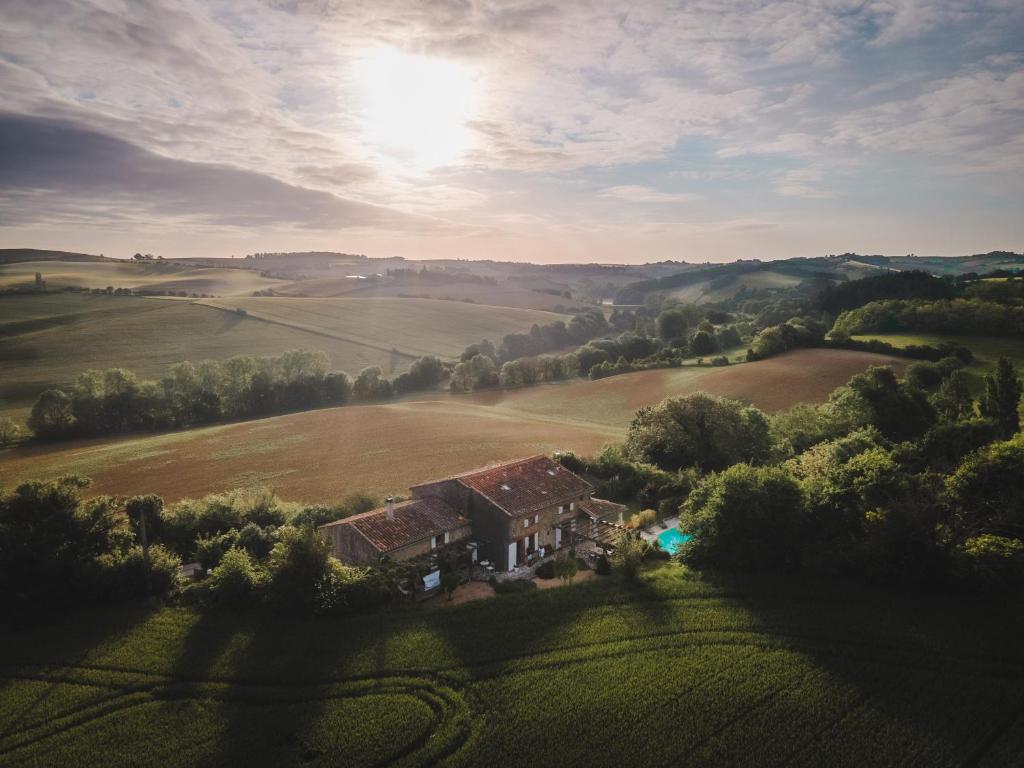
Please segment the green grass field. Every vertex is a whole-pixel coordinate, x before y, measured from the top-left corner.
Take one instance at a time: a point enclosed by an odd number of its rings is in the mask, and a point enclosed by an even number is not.
[[[669,293],[672,297],[684,302],[690,302],[698,304],[727,300],[735,296],[738,291],[745,287],[750,290],[765,289],[781,289],[795,286],[800,283],[800,278],[775,272],[765,271],[759,271],[740,275],[726,285],[718,288],[711,287],[712,280],[678,288]]]
[[[216,305],[183,300],[64,293],[0,296],[0,362],[4,369],[0,387],[0,414],[23,420],[39,393],[51,386],[69,386],[79,373],[90,368],[125,367],[144,377],[160,377],[169,365],[185,360],[221,359],[235,354],[276,355],[299,348],[326,351],[333,367],[354,375],[365,366],[380,365],[389,376],[405,370],[414,358],[428,353],[455,358],[468,344],[488,336],[498,341],[506,333],[528,330],[532,324],[550,322],[561,317],[552,313],[432,300],[375,299],[355,300],[282,299],[278,298],[225,300]],[[231,310],[238,304],[252,310],[245,318]]]
[[[432,299],[377,298],[373,299],[315,298],[275,298],[245,298],[233,300],[203,300],[202,304],[226,309],[243,308],[250,316],[298,330],[312,332],[388,351],[393,348],[412,356],[433,354],[448,358],[456,357],[470,344],[487,337],[497,344],[506,333],[528,331],[534,323],[541,325],[569,318],[543,311],[481,305]]]
[[[71,286],[89,288],[130,288],[134,290],[169,291],[226,296],[236,295],[249,296],[254,291],[274,288],[287,282],[262,277],[258,271],[238,268],[205,268],[167,262],[148,262],[140,263],[35,261],[0,264],[0,288],[33,286],[36,272],[41,273],[49,289]]]
[[[96,765],[116,766],[264,765],[425,766],[713,766],[1005,766],[1018,763],[1024,753],[1024,612],[1019,599],[881,592],[762,578],[748,582],[700,578],[671,563],[642,571],[640,584],[629,585],[613,574],[572,586],[451,606],[405,606],[347,619],[310,619],[180,608],[133,607],[53,617],[40,627],[0,631],[0,763],[6,766]]]
[[[947,334],[904,334],[867,334],[855,336],[857,340],[866,340],[877,339],[899,347],[914,345],[938,345],[944,342],[951,342],[971,349],[976,358],[975,367],[986,372],[993,369],[999,357],[1007,357],[1019,368],[1024,368],[1024,339],[1010,336],[990,336]]]

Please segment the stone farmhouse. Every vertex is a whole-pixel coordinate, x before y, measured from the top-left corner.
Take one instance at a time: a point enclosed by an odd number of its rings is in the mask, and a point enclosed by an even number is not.
[[[411,487],[411,500],[397,503],[330,523],[320,528],[330,540],[335,556],[349,564],[368,564],[382,559],[405,560],[426,556],[447,545],[454,545],[469,553],[473,561],[488,561],[498,571],[513,571],[536,562],[563,547],[589,541],[598,542],[618,529],[625,506],[592,497],[592,485],[546,456],[535,456],[499,464]]]

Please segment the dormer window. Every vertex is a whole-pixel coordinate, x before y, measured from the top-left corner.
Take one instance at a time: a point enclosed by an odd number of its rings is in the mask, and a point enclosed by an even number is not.
[[[506,484],[501,484],[500,489],[504,491],[509,491],[511,490],[510,486]]]

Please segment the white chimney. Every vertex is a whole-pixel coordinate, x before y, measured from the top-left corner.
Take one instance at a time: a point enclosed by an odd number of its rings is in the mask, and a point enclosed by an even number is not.
[[[389,496],[386,500],[386,516],[387,520],[392,521],[394,520],[394,510],[393,497]]]

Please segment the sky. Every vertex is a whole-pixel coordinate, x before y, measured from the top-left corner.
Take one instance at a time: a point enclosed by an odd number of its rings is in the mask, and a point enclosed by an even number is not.
[[[139,251],[174,257],[243,255],[250,252],[324,250],[385,256],[567,262],[727,261],[843,253],[948,255],[1024,248],[1024,1],[856,0],[658,2],[426,0],[2,0],[0,21],[0,247],[56,248],[125,257]]]

